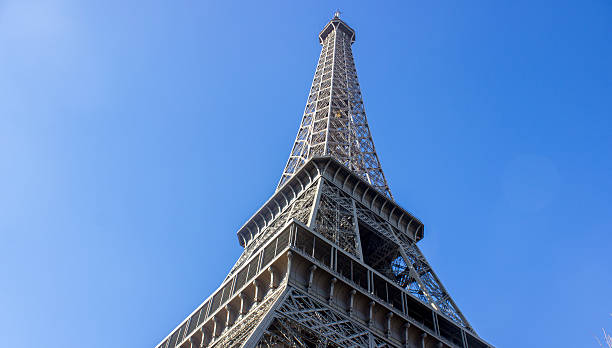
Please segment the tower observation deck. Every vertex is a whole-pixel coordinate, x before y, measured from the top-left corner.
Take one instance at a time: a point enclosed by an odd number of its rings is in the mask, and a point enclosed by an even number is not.
[[[351,48],[355,40],[355,31],[342,20],[337,13],[319,33],[322,48],[298,132],[275,193],[237,232],[238,240],[244,251],[217,290],[180,323],[156,348],[254,347],[269,348],[291,347],[318,348],[328,347],[483,348],[493,347],[478,336],[437,276],[417,245],[424,236],[424,223],[395,203],[381,167],[367,121]]]

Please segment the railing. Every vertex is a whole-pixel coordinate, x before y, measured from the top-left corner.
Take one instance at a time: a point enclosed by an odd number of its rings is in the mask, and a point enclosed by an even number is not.
[[[438,334],[455,346],[466,347],[465,342],[469,348],[487,348],[488,346],[470,333],[449,320],[443,315],[433,310],[426,304],[406,290],[398,286],[384,275],[364,264],[355,257],[339,248],[318,233],[304,227],[300,224],[295,224],[298,226],[292,236],[291,247],[298,251],[302,255],[317,261],[345,282],[349,283],[378,298],[391,307],[396,309],[409,317],[427,331]],[[465,341],[463,335],[467,336]]]
[[[289,244],[291,223],[288,223],[279,235],[272,239],[266,244],[263,245],[261,250],[257,253],[243,266],[237,271],[234,277],[222,283],[220,287],[210,296],[185,320],[167,337],[156,348],[174,348],[179,346],[195,331],[201,327],[205,323],[237,293],[241,291],[245,287],[263,270],[265,270],[268,265],[273,259],[287,248]]]
[[[467,343],[467,348],[488,348],[487,344],[433,310],[405,289],[401,288],[385,276],[329,242],[321,235],[309,229],[293,219],[282,230],[277,236],[262,246],[261,250],[240,268],[233,277],[227,280],[210,296],[160,344],[155,348],[174,348],[179,346],[214,315],[237,293],[241,291],[279,255],[289,248],[295,249],[299,253],[319,262],[345,282],[350,283],[375,297],[409,317],[423,329],[432,333],[438,334],[456,346],[466,347],[463,342]]]

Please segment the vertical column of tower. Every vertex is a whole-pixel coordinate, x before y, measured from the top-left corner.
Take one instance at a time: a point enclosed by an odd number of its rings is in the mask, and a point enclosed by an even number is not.
[[[368,181],[373,186],[393,199],[376,152],[368,124],[358,80],[350,42],[346,42],[346,60],[347,87],[348,101],[351,110],[350,119],[351,133],[354,138],[355,146],[357,150],[352,154],[354,166],[354,170]]]
[[[346,32],[336,29],[334,32],[334,49],[332,75],[331,102],[329,107],[325,155],[330,155],[346,166],[357,172],[359,167],[355,161],[359,159],[354,155],[358,153],[358,150],[351,134],[351,109],[349,103],[347,71],[346,50],[350,50],[350,45],[351,39]]]
[[[319,133],[321,130],[321,120],[325,120],[325,114],[321,112],[321,108],[316,106],[324,103],[324,99],[328,98],[331,92],[329,81],[330,76],[326,75],[325,71],[331,71],[331,58],[333,54],[333,48],[331,44],[331,40],[326,40],[322,47],[317,66],[298,133],[293,147],[279,183],[278,187],[282,186],[305,162],[309,158],[313,156],[311,150],[313,142],[313,128],[316,122]],[[318,134],[314,140],[321,138],[321,134]],[[315,151],[321,150],[315,147]],[[325,81],[322,80],[325,75]],[[319,154],[322,155],[322,149]],[[316,115],[318,109],[318,115]]]
[[[323,44],[323,49],[325,52],[325,59],[322,72],[320,88],[316,104],[312,129],[310,137],[310,147],[307,159],[317,156],[322,156],[326,154],[327,150],[328,131],[330,119],[330,114],[331,102],[333,91],[333,79],[334,61],[336,41],[336,33],[334,30],[326,39]]]
[[[322,49],[302,120],[296,139],[278,186],[280,188],[308,159],[318,156],[331,156],[349,168],[377,189],[391,198],[392,197],[375,150],[364,109],[351,48],[355,35],[354,31],[336,16],[326,26],[320,36]]]

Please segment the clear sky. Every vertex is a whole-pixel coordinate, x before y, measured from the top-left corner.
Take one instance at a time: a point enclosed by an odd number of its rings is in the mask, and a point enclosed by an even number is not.
[[[612,3],[608,1],[405,1],[394,3],[343,1],[216,2],[198,1],[43,1],[3,0],[0,9],[0,347],[153,347],[217,287],[241,252],[235,232],[273,193],[295,137],[320,50],[316,36],[338,7],[358,35],[353,48],[371,131],[395,200],[425,223],[424,253],[457,303],[481,336],[499,347],[599,347],[594,338],[604,327],[612,330],[612,103]]]

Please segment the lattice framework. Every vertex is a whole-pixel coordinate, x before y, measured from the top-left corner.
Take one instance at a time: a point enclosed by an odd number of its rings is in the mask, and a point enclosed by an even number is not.
[[[441,311],[454,321],[467,328],[473,330],[467,320],[456,305],[414,241],[405,234],[400,232],[377,214],[352,198],[334,185],[323,180],[321,187],[322,202],[328,201],[336,204],[319,204],[317,211],[316,226],[312,226],[340,248],[359,257],[364,254],[362,248],[356,249],[355,245],[359,244],[359,230],[357,225],[351,221],[361,221],[384,238],[386,244],[373,246],[378,253],[369,257],[386,263],[387,269],[380,269],[391,279],[403,287],[409,289],[411,293],[434,308]]]
[[[264,334],[260,342],[260,347],[275,347],[274,344],[283,343],[288,347],[294,346],[301,347],[310,347],[303,342],[306,340],[317,347],[382,347],[389,346],[385,341],[375,336],[367,329],[346,316],[308,295],[293,288],[289,288],[289,294],[276,311],[278,315],[278,320]]]
[[[392,198],[391,193],[377,155],[369,128],[359,85],[351,46],[355,38],[355,32],[336,16],[320,34],[322,48],[303,116],[292,150],[278,185],[279,189],[310,158],[318,156],[332,156],[349,168],[377,189]]]
[[[244,251],[219,289],[195,312],[161,343],[157,348],[250,347],[396,347],[399,339],[390,340],[390,311],[387,315],[387,335],[374,334],[371,326],[351,316],[352,306],[348,313],[340,312],[332,304],[333,286],[339,279],[333,278],[330,283],[328,304],[312,294],[310,288],[317,263],[341,279],[349,272],[351,285],[373,297],[370,303],[370,322],[374,305],[404,311],[404,315],[411,316],[407,308],[409,300],[414,302],[410,306],[428,306],[426,311],[433,309],[434,340],[441,347],[443,338],[452,348],[458,344],[447,340],[453,335],[440,336],[444,328],[457,332],[465,347],[485,347],[448,293],[416,244],[422,235],[422,224],[394,202],[375,150],[364,110],[351,49],[356,33],[336,16],[320,34],[322,49],[298,134],[275,194],[237,233]],[[298,289],[287,283],[292,271],[290,257],[286,255],[286,273],[281,285],[275,279],[280,275],[271,263],[277,257],[277,266],[283,264],[278,253],[288,247],[302,254],[299,237],[290,241],[289,227],[309,229],[314,237],[310,244],[312,255],[301,256],[315,263],[309,268],[310,280],[306,279],[306,291],[299,284]],[[324,254],[325,262],[317,254],[317,245],[328,244],[329,251]],[[386,297],[379,296],[377,284],[384,284]],[[352,277],[355,269],[362,269],[367,276]],[[436,320],[447,321],[441,314],[455,323],[440,326]],[[343,265],[338,261],[341,253],[347,253],[342,258],[350,261]],[[427,335],[423,333],[419,338],[423,347]],[[408,346],[408,324],[403,342]],[[417,329],[428,331],[428,326],[424,324]]]

